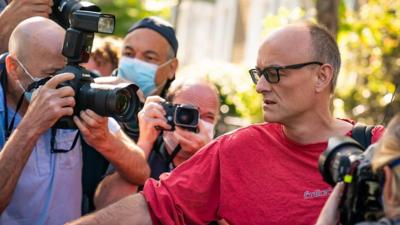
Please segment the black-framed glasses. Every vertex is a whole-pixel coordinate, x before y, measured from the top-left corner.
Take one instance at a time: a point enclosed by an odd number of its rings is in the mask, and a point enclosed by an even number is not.
[[[250,69],[249,72],[254,83],[257,84],[261,77],[263,75],[266,80],[270,83],[274,84],[279,82],[280,80],[280,76],[279,71],[283,69],[299,69],[309,65],[323,65],[323,63],[316,61],[313,61],[304,63],[298,64],[296,64],[284,66],[273,66],[267,67],[261,70],[258,68]]]

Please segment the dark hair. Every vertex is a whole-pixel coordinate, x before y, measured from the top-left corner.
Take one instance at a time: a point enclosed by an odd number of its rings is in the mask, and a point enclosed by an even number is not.
[[[333,77],[331,83],[331,92],[335,92],[334,91],[340,69],[341,62],[341,58],[338,46],[336,41],[334,37],[330,31],[325,27],[321,25],[309,23],[308,26],[310,32],[311,38],[311,45],[313,49],[314,54],[313,56],[315,60],[319,60],[325,63],[332,65],[333,69]]]

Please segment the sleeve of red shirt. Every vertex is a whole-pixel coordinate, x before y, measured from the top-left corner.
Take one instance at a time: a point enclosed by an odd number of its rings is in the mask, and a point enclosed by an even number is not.
[[[203,148],[187,161],[182,164],[170,173],[162,174],[159,181],[151,179],[146,182],[142,193],[146,199],[153,224],[173,225],[198,224],[204,224],[217,219],[220,193],[220,171],[219,150],[221,138]]]
[[[376,126],[372,129],[371,134],[372,134],[371,143],[375,143],[376,142],[380,139],[384,132],[384,127],[380,125]]]

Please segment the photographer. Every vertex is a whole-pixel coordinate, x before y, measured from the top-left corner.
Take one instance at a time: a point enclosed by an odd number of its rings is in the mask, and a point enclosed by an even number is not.
[[[202,79],[180,78],[172,83],[165,99],[173,104],[186,104],[194,106],[198,108],[200,119],[198,123],[197,132],[190,131],[176,125],[174,131],[167,131],[172,128],[167,123],[166,117],[166,112],[161,103],[166,101],[158,96],[151,96],[147,98],[144,107],[139,113],[139,119],[140,135],[138,145],[145,151],[151,170],[151,177],[158,180],[161,173],[168,172],[181,164],[192,156],[202,147],[208,143],[213,139],[214,126],[217,121],[219,110],[219,99],[218,92],[214,84]],[[97,209],[102,208],[119,199],[135,192],[138,187],[123,181],[117,174],[112,174],[104,179],[97,191],[95,200]],[[180,148],[177,152],[173,153],[179,144]]]
[[[378,143],[377,148],[374,153],[372,161],[372,165],[375,172],[382,170],[384,177],[382,198],[385,217],[377,222],[362,222],[357,224],[361,225],[376,224],[387,225],[394,224],[400,224],[400,144],[400,115],[396,115],[390,122],[383,136]],[[342,183],[338,183],[322,210],[318,219],[316,225],[336,225],[339,218],[339,205],[343,194],[344,184]]]
[[[171,83],[175,79],[175,75],[178,65],[178,61],[176,57],[178,46],[178,42],[173,27],[167,22],[157,17],[149,17],[141,20],[132,25],[123,41],[122,54],[119,64],[116,76],[121,79],[131,82],[139,86],[145,97],[152,95],[156,95],[164,97]],[[131,122],[121,124],[123,129],[133,140],[137,141],[139,136],[139,130],[137,121],[129,121]],[[107,78],[104,82],[108,82]]]
[[[75,103],[74,92],[71,86],[56,87],[62,82],[74,79],[74,74],[65,73],[54,76],[32,93],[28,91],[30,85],[38,82],[44,78],[51,76],[58,70],[65,66],[65,59],[61,54],[65,32],[59,25],[48,19],[41,17],[32,17],[20,23],[11,34],[9,45],[9,55],[5,58],[6,70],[2,71],[1,99],[0,134],[2,149],[0,153],[0,198],[1,209],[0,224],[62,224],[81,215],[82,191],[82,150],[77,129],[56,129],[52,126],[62,117],[73,115]],[[115,166],[125,179],[140,185],[147,177],[149,171],[143,153],[121,130],[115,120],[100,116],[90,110],[80,111],[79,117],[74,115],[74,121],[86,142],[94,148]],[[129,159],[129,165],[124,162]]]

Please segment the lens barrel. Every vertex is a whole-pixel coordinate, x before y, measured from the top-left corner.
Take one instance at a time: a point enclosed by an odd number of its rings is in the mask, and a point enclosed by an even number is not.
[[[347,174],[351,168],[352,164],[357,158],[357,156],[363,154],[363,149],[361,145],[350,137],[342,136],[329,138],[327,147],[325,151],[321,155],[319,159],[318,164],[319,170],[324,180],[328,183],[333,186],[338,182],[343,180],[345,175]]]
[[[108,117],[113,117],[118,121],[125,122],[129,121],[135,118],[136,115],[140,109],[140,100],[136,94],[137,86],[133,84],[126,84],[115,86],[106,85],[104,89],[100,86],[92,87],[89,83],[81,87],[77,96],[77,107],[81,110],[88,109],[92,110],[101,116]]]

